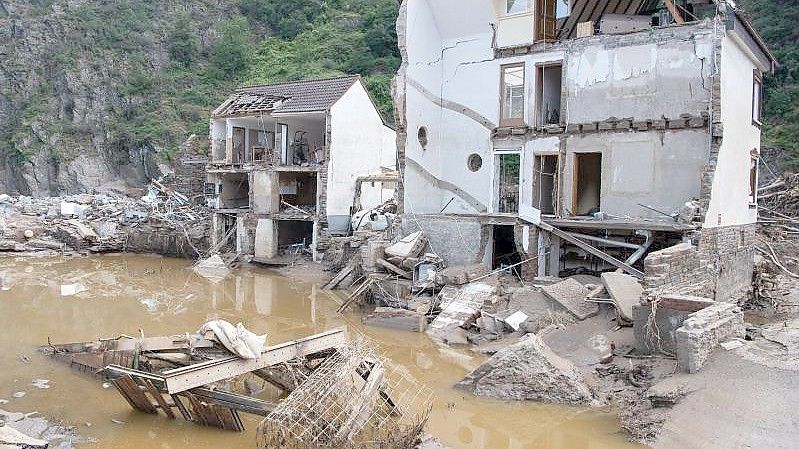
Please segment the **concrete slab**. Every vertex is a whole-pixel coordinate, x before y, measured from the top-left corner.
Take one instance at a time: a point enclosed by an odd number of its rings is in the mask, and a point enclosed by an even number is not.
[[[488,299],[496,293],[496,288],[488,284],[477,282],[465,286],[459,289],[454,287],[445,287],[441,292],[442,301],[440,306],[441,312],[437,318],[430,324],[430,332],[436,335],[441,335],[451,325],[461,326],[472,320],[474,320],[485,302]]]
[[[601,279],[619,314],[624,321],[633,322],[633,307],[640,303],[640,299],[643,293],[643,288],[637,278],[624,273],[610,272],[601,274]]]
[[[405,258],[412,257],[418,257],[423,251],[427,243],[427,240],[422,232],[418,231],[411,234],[405,237],[398,242],[386,248],[385,253],[390,256]]]
[[[377,307],[373,313],[363,318],[363,323],[370,326],[380,327],[418,332],[424,332],[427,327],[427,319],[424,314],[408,310],[388,307]]]
[[[585,299],[591,291],[575,279],[567,279],[559,283],[542,287],[542,290],[547,297],[560,304],[578,319],[582,320],[595,315],[599,312],[598,304],[585,301]]]

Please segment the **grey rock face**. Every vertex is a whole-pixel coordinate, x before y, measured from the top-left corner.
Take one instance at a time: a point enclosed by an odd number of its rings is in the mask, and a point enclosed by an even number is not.
[[[586,383],[584,377],[572,363],[558,356],[536,334],[528,334],[517,343],[501,350],[456,385],[457,387],[470,391],[479,396],[503,400],[528,400],[549,403],[582,406],[599,406],[603,403]]]

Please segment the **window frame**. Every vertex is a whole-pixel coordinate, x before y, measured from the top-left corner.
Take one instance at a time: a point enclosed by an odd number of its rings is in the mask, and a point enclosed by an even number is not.
[[[500,127],[526,126],[527,98],[527,81],[526,77],[527,73],[525,62],[519,63],[500,65],[500,122]],[[506,72],[510,69],[516,69],[521,67],[522,73],[522,109],[520,117],[505,117],[510,112],[506,110]]]
[[[752,95],[752,108],[751,112],[752,124],[759,128],[762,126],[763,108],[764,99],[763,97],[764,91],[762,74],[756,68],[753,72]],[[757,96],[754,95],[757,91]]]
[[[517,15],[529,14],[533,12],[533,5],[531,5],[532,0],[523,0],[526,4],[525,10],[520,12],[510,12],[511,5],[509,4],[511,0],[505,0],[505,12],[504,16],[506,17],[519,16]],[[518,1],[520,0],[513,0]]]

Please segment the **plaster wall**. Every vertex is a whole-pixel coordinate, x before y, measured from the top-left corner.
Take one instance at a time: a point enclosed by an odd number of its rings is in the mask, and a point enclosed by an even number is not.
[[[254,253],[255,257],[265,259],[271,259],[277,257],[278,253],[278,244],[277,225],[275,221],[270,219],[258,219],[256,227],[254,246]]]
[[[701,130],[657,131],[634,133],[606,133],[567,137],[565,157],[560,163],[564,168],[561,182],[562,192],[561,198],[563,207],[568,210],[574,210],[573,199],[575,153],[598,152],[602,154],[601,199],[600,207],[603,212],[624,217],[664,218],[659,214],[638,205],[645,204],[667,213],[678,211],[687,201],[699,197],[701,185],[700,173],[709,155],[707,131]]]
[[[250,179],[251,195],[251,207],[253,213],[264,215],[278,213],[280,209],[279,173],[267,171],[253,171]]]
[[[637,33],[621,36],[600,36],[577,40],[571,43],[568,48],[564,82],[568,93],[566,108],[565,123],[582,123],[605,120],[610,117],[643,119],[676,118],[683,114],[699,115],[709,109],[712,68],[712,22],[693,26],[660,30],[648,34]]]
[[[396,165],[396,136],[393,131],[386,127],[361,82],[356,82],[331,109],[331,141],[327,183],[327,216],[349,216],[354,197],[356,179],[361,176],[381,173],[381,167]]]
[[[211,152],[211,162],[224,162],[226,159],[226,124],[224,119],[211,119],[210,126]]]
[[[708,209],[704,226],[711,227],[742,225],[753,223],[757,220],[757,207],[750,207],[749,195],[750,191],[749,183],[751,151],[760,149],[760,129],[752,121],[752,107],[753,75],[756,67],[754,61],[735,37],[728,35],[722,40],[721,103],[721,110],[723,126],[723,139],[719,152]]]

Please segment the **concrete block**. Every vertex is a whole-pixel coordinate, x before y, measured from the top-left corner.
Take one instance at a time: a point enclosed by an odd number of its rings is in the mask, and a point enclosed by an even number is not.
[[[680,369],[690,373],[697,373],[707,361],[713,350],[723,342],[733,338],[743,338],[745,334],[744,316],[742,310],[734,304],[724,303],[718,303],[690,315],[676,332],[677,342],[677,358]]]
[[[561,305],[579,320],[582,320],[595,315],[599,313],[598,304],[584,300],[589,295],[590,290],[572,277],[557,284],[542,287],[543,293],[549,298]]]

